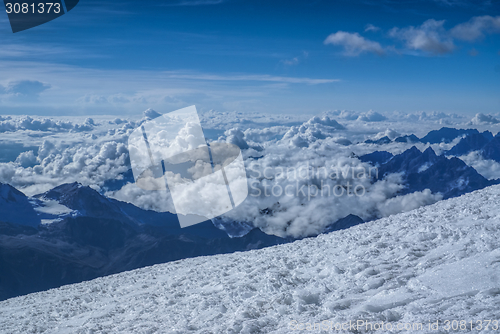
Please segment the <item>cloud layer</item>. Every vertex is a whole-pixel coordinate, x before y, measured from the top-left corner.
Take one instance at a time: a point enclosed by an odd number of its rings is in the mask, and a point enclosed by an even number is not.
[[[420,137],[430,130],[440,128],[444,122],[465,128],[469,120],[444,113],[384,114],[373,111],[361,112],[343,110],[312,117],[297,116],[230,113],[212,111],[201,114],[202,124],[211,141],[234,143],[242,149],[249,180],[250,195],[241,206],[225,215],[224,219],[254,224],[267,232],[282,235],[304,236],[319,233],[328,225],[350,214],[355,214],[366,220],[408,210],[440,200],[440,195],[426,190],[404,196],[397,196],[403,187],[401,174],[394,174],[375,183],[369,175],[358,175],[358,171],[370,172],[370,166],[356,157],[377,150],[386,150],[396,155],[411,147],[412,143],[366,144],[365,139],[395,138],[413,132],[417,121],[420,132],[415,133]],[[127,141],[128,136],[142,121],[157,115],[154,110],[147,110],[142,120],[133,121],[120,118],[103,118],[74,121],[25,117],[2,117],[1,121],[7,129],[1,136],[20,152],[10,161],[0,164],[0,182],[8,183],[31,195],[45,191],[62,183],[78,181],[112,197],[150,210],[173,211],[172,199],[167,192],[147,191],[138,188],[128,174],[130,169]],[[500,178],[500,169],[497,163],[484,160],[478,155],[470,154],[462,159],[489,178]],[[473,126],[497,133],[500,129],[500,124],[481,123]],[[450,149],[456,142],[436,145],[431,146],[438,152]],[[19,139],[26,145],[36,145],[36,149],[19,147]],[[420,143],[416,145],[422,151],[430,145]],[[352,193],[363,191],[361,196]],[[39,138],[36,144],[32,142],[34,138]]]

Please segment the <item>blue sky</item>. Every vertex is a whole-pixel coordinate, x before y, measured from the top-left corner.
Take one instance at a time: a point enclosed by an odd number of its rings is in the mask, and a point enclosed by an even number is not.
[[[0,109],[2,114],[72,115],[95,114],[137,114],[148,108],[166,112],[193,104],[201,110],[235,110],[244,112],[317,113],[328,110],[343,109],[362,111],[393,112],[441,111],[472,114],[500,112],[500,5],[487,1],[446,0],[262,1],[227,0],[121,1],[81,1],[70,13],[43,25],[13,35],[6,14],[0,15]]]

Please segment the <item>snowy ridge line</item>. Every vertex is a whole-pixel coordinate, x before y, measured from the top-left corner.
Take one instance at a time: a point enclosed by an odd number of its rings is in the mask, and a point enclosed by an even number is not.
[[[367,322],[422,323],[449,320],[499,320],[500,290],[500,186],[496,185],[428,206],[328,234],[291,243],[248,252],[187,259],[149,267],[7,300],[0,303],[2,322],[0,333],[286,333],[307,331],[292,331],[289,326],[292,320],[299,323],[340,322],[363,320]],[[369,333],[363,327],[345,333]],[[429,333],[426,328],[411,333]]]

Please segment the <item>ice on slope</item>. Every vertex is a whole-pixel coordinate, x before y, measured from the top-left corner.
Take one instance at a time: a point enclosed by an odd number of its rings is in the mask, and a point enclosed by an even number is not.
[[[290,321],[318,323],[324,320],[339,322],[362,320],[400,323],[454,320],[500,320],[500,185],[488,188],[412,211],[356,226],[352,228],[288,244],[255,251],[188,259],[141,269],[0,302],[1,333],[291,333]],[[367,332],[362,328],[357,333]]]

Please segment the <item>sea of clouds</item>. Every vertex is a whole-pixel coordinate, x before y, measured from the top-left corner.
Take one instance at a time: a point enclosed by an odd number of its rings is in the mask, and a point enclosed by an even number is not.
[[[320,233],[326,226],[350,214],[369,220],[411,210],[440,200],[441,196],[427,190],[402,196],[397,195],[403,188],[402,175],[394,174],[379,181],[375,181],[376,169],[358,160],[359,156],[376,151],[388,151],[396,155],[414,145],[409,143],[369,144],[363,142],[368,139],[375,140],[386,136],[393,139],[403,135],[414,134],[421,137],[430,131],[446,126],[461,128],[476,128],[481,131],[489,130],[496,134],[500,129],[496,115],[477,114],[473,118],[452,114],[423,112],[412,114],[398,113],[358,112],[342,110],[326,112],[320,115],[272,115],[210,111],[199,114],[208,142],[228,142],[241,148],[247,171],[249,195],[243,204],[223,216],[223,220],[250,223],[273,235],[300,237]],[[112,198],[128,202],[144,209],[175,212],[172,200],[167,192],[142,190],[130,178],[130,159],[127,145],[128,135],[145,121],[155,118],[159,114],[150,109],[134,118],[91,117],[64,117],[0,116],[0,147],[4,153],[0,158],[0,182],[10,184],[28,195],[44,192],[58,185],[76,181],[89,186]],[[460,158],[488,179],[500,178],[500,163],[482,159],[476,152]],[[429,145],[415,144],[421,151],[430,146],[439,154],[455,145],[458,139],[451,143]],[[114,180],[114,187],[109,187],[110,180]]]

